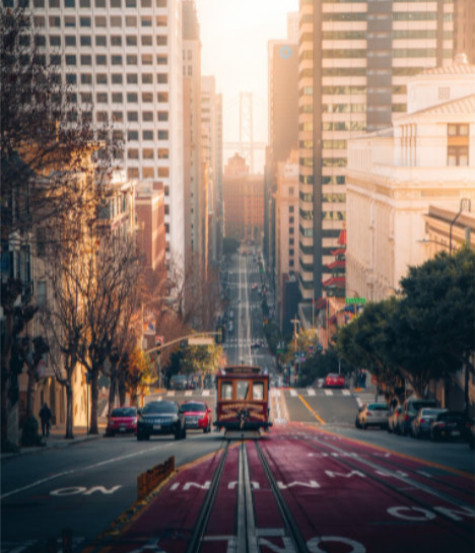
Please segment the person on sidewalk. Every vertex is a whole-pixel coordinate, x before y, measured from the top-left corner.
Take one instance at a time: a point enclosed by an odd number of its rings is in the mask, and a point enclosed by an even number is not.
[[[42,432],[43,437],[45,437],[49,436],[50,426],[50,422],[52,417],[52,413],[46,402],[45,402],[42,407],[39,413],[39,416],[41,420]]]

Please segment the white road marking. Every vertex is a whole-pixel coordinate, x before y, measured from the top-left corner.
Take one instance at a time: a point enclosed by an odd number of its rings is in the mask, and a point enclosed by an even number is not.
[[[146,449],[126,455],[121,456],[109,459],[84,467],[60,472],[38,480],[20,488],[15,489],[0,496],[0,500],[22,492],[55,479],[68,475],[97,468],[103,466],[135,457],[152,452],[170,448],[174,444],[168,443],[166,444],[161,444],[154,448]]]
[[[325,395],[329,396],[333,396],[333,391],[331,390],[324,390]]]
[[[314,389],[307,389],[308,395],[309,396],[316,396],[316,393]]]

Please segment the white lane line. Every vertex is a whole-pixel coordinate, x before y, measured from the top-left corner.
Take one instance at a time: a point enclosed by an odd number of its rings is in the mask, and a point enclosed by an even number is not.
[[[316,396],[316,393],[314,389],[307,389],[308,396]]]
[[[295,389],[291,389],[290,391],[290,395],[293,397],[296,397],[298,394],[296,390]]]
[[[210,390],[203,390],[202,395],[203,396],[210,396]]]
[[[325,395],[329,396],[333,396],[333,391],[331,390],[324,390]]]
[[[350,396],[351,394],[352,393],[348,390],[343,390],[342,393],[342,395],[346,396]]]
[[[190,390],[186,391],[185,392],[185,396],[188,397],[192,395],[192,391]]]
[[[118,462],[145,454],[151,452],[170,448],[174,444],[160,444],[162,445],[150,449],[146,449],[126,455],[113,458],[103,461],[84,467],[60,472],[38,480],[20,488],[15,489],[0,496],[0,500],[22,492],[52,480],[68,475],[84,471],[95,469],[99,467]]]

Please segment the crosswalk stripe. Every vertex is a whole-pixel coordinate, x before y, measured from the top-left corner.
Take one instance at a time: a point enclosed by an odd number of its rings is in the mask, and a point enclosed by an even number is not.
[[[205,396],[210,396],[210,390],[203,390],[203,391],[202,395]]]
[[[329,396],[333,396],[333,391],[329,390],[324,390],[325,395]]]
[[[348,390],[343,390],[342,393],[343,395],[347,396],[351,395],[350,391]]]
[[[292,397],[296,397],[298,395],[296,390],[292,389],[290,390],[290,394]]]
[[[185,392],[185,396],[189,397],[190,396],[192,395],[192,391],[190,390],[186,391]]]
[[[308,395],[311,396],[316,396],[316,393],[314,389],[307,389]]]

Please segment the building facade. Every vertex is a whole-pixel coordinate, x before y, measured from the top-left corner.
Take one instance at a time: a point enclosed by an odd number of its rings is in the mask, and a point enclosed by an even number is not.
[[[200,29],[194,0],[188,0],[183,3],[183,105],[184,127],[184,183],[185,191],[184,195],[185,209],[185,238],[186,266],[190,265],[192,258],[200,258],[203,267],[206,262],[206,251],[205,247],[207,219],[207,200],[203,182],[201,132],[201,50]]]
[[[406,111],[406,85],[410,77],[428,68],[439,67],[451,62],[454,54],[454,12],[456,1],[424,1],[419,2],[379,1],[374,0],[341,2],[318,0],[300,0],[299,79],[299,132],[300,164],[299,175],[300,197],[300,222],[298,279],[303,299],[309,301],[329,294],[323,283],[332,278],[328,266],[333,261],[331,252],[337,248],[337,241],[346,219],[347,140],[365,131],[376,131],[391,126],[392,116]]]
[[[409,266],[418,266],[427,259],[427,222],[424,218],[431,206],[462,213],[471,211],[475,206],[475,66],[462,62],[455,62],[450,65],[425,71],[408,82],[408,113],[395,118],[392,128],[349,141],[347,184],[348,239],[347,246],[347,286],[369,300],[380,300],[394,293]],[[462,242],[461,229],[455,226],[452,237],[445,240],[446,251],[450,251]]]
[[[100,138],[111,129],[113,140],[124,143],[123,153],[117,153],[116,165],[126,169],[128,178],[163,182],[166,207],[165,220],[168,258],[173,258],[175,264],[183,266],[185,250],[183,142],[182,11],[182,0],[126,0],[72,0],[65,3],[58,0],[36,3],[31,10],[32,22],[39,36],[40,52],[61,71],[64,80],[77,90],[77,100],[83,111],[90,112],[89,117]]]

